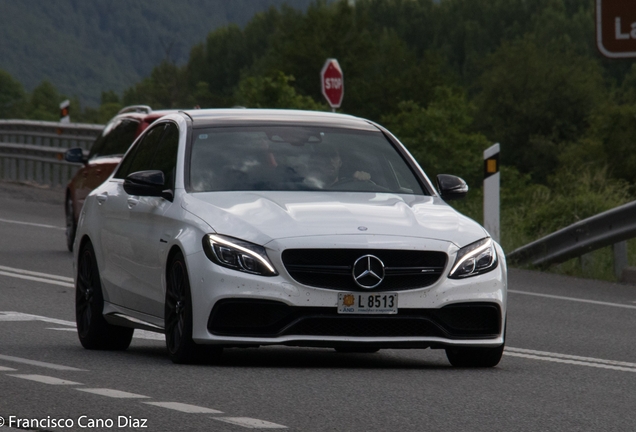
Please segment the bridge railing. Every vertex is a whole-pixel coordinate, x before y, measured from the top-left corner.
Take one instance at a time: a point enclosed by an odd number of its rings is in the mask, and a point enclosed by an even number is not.
[[[28,182],[54,186],[65,185],[73,176],[82,164],[66,162],[63,157],[65,151],[70,148],[80,147],[87,153],[95,139],[103,129],[103,125],[66,123],[20,120],[0,120],[0,180]]]

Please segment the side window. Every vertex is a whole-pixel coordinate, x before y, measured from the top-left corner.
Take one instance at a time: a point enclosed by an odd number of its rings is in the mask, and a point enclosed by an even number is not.
[[[151,169],[152,161],[157,148],[157,145],[165,128],[165,123],[151,129],[136,145],[132,150],[123,160],[120,165],[115,178],[124,178],[131,173]]]
[[[107,125],[102,134],[94,144],[88,159],[101,156],[123,155],[128,149],[133,142],[137,135],[137,130],[139,125],[138,121],[130,119],[122,119]]]
[[[177,126],[172,123],[168,123],[163,137],[157,149],[150,169],[155,170],[160,170],[164,173],[165,179],[165,187],[174,188],[174,182],[178,147],[179,141],[179,131]]]

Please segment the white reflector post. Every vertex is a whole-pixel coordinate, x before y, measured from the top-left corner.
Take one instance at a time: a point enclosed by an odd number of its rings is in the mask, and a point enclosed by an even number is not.
[[[60,110],[60,123],[70,123],[70,100],[66,100],[59,104]]]
[[[484,201],[484,226],[494,240],[500,242],[500,171],[499,162],[500,146],[498,142],[484,151],[484,181],[483,185]]]

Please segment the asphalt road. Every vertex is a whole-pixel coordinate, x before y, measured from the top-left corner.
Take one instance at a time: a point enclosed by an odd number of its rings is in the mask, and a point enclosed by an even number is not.
[[[126,352],[84,351],[74,330],[72,259],[65,246],[62,191],[0,183],[0,414],[6,425],[32,430],[242,431],[248,429],[284,428],[295,431],[634,431],[636,422],[636,287],[511,269],[506,350],[500,366],[489,370],[451,368],[441,350],[383,350],[376,354],[340,354],[328,349],[274,347],[226,350],[220,364],[177,366],[168,360],[163,341],[155,335],[139,332]],[[52,427],[52,421],[62,419],[64,427]]]

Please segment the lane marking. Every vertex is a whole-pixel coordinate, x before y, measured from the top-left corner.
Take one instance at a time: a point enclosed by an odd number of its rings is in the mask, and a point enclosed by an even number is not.
[[[50,225],[44,224],[34,223],[19,221],[3,219],[0,219],[0,222],[17,224],[37,227],[54,229],[59,230],[65,231],[67,229],[66,228]]]
[[[0,355],[0,360],[8,361],[9,362],[13,362],[35,366],[64,371],[86,371],[85,369],[81,369],[62,365],[60,365],[27,359],[16,357],[4,355]]]
[[[112,389],[100,388],[77,388],[76,390],[108,397],[115,398],[132,398],[130,399],[137,398],[150,398],[147,396],[141,395]]]
[[[17,370],[12,368],[0,366],[0,372],[4,372],[17,371]]]
[[[504,352],[504,355],[539,360],[561,363],[585,366],[597,368],[607,369],[630,372],[636,372],[636,368],[629,368],[604,364],[587,362],[573,360],[569,360],[561,358],[551,357],[546,357],[534,355],[525,354],[513,352]]]
[[[42,316],[10,311],[5,312],[0,312],[0,321],[42,321],[54,324],[75,327],[77,323],[70,321],[68,321],[52,318]]]
[[[64,331],[76,331],[76,323],[72,321],[68,321],[36,315],[10,311],[6,311],[4,312],[0,312],[0,322],[5,321],[41,321],[71,327],[69,328],[54,328],[50,327],[46,329]],[[152,340],[165,341],[165,335],[160,333],[153,332],[139,329],[135,329],[133,338]]]
[[[591,300],[560,296],[520,291],[512,290],[508,290],[509,293],[528,295],[555,299],[571,301],[600,305],[607,306],[624,308],[631,309],[636,309],[636,306],[632,305],[621,304]]]
[[[192,413],[215,414],[220,414],[224,412],[212,409],[198,406],[175,402],[142,402],[145,404],[161,407],[178,411],[186,413]]]
[[[281,425],[257,419],[250,418],[244,417],[213,417],[213,419],[236,425],[241,426],[246,428],[257,429],[281,429],[288,427]]]
[[[165,335],[158,333],[139,329],[135,329],[133,336],[133,338],[151,340],[165,341]],[[76,330],[75,324],[73,324],[73,328],[59,328],[47,327],[46,329],[50,330],[63,331],[75,332]]]
[[[8,374],[7,376],[15,377],[38,382],[51,385],[83,385],[83,384],[71,381],[60,379],[53,377],[41,375],[23,374]]]
[[[39,277],[53,279],[73,283],[74,279],[73,278],[56,275],[45,273],[32,271],[4,266],[0,266],[0,270],[8,272],[26,275],[35,276]]]
[[[74,288],[74,284],[71,283],[54,280],[45,279],[37,277],[30,276],[14,273],[0,271],[0,275],[21,279],[28,280],[45,283],[62,286],[72,288]]]
[[[636,363],[625,362],[619,361],[600,359],[596,358],[579,356],[564,354],[541,351],[532,350],[519,348],[507,347],[505,349],[506,352],[511,352],[534,355],[545,356],[559,358],[582,361],[603,364],[613,365],[618,366],[622,366],[636,369]]]

